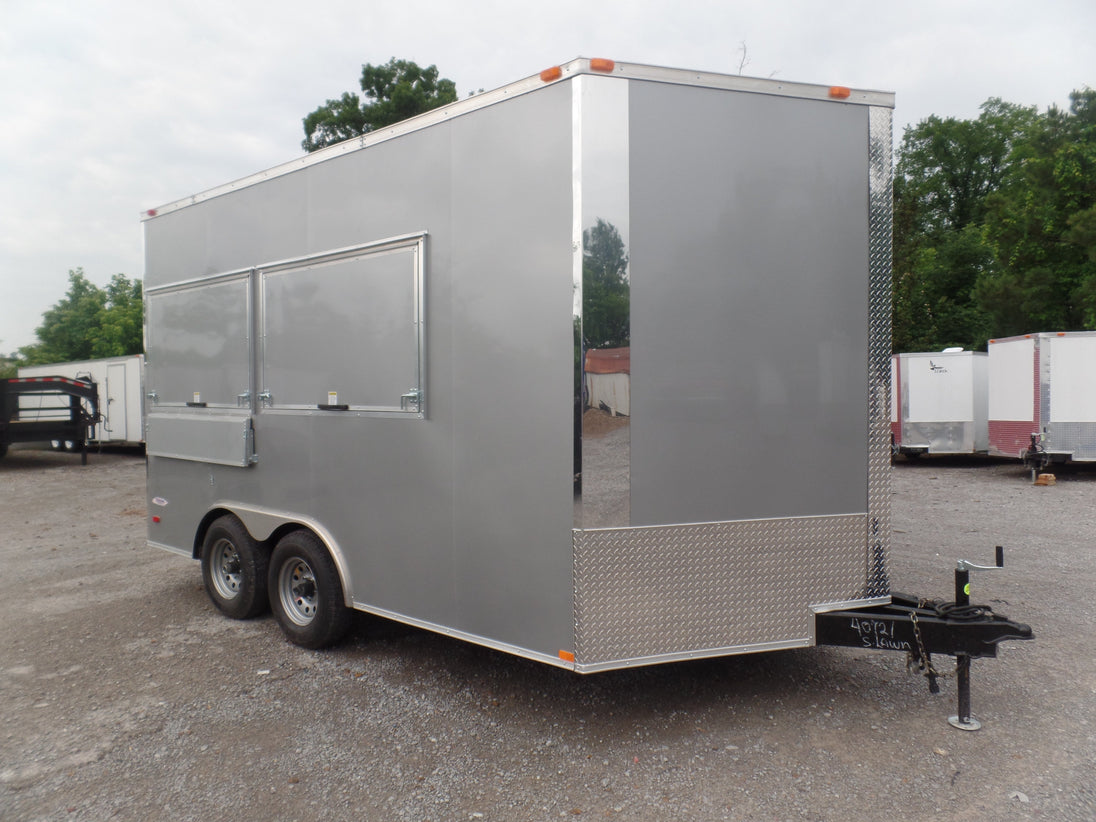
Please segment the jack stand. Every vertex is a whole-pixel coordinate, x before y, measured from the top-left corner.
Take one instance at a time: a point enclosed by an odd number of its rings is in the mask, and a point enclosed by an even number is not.
[[[958,714],[948,718],[949,724],[958,729],[966,731],[976,731],[981,729],[982,725],[972,714],[971,705],[971,676],[970,672],[971,658],[969,654],[961,653],[956,655],[956,673],[958,700]],[[996,566],[979,566],[960,559],[955,572],[955,602],[959,609],[970,605],[970,570],[994,570],[1003,567],[1003,546],[996,546]]]

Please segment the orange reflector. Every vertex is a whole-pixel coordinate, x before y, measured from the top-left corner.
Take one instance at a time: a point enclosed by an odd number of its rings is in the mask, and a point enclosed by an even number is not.
[[[592,58],[590,61],[590,69],[593,71],[608,73],[614,72],[615,67],[615,62],[612,60],[604,58]]]
[[[848,99],[851,95],[851,88],[840,86],[831,86],[829,90],[829,97],[837,99]]]
[[[1066,336],[1065,332],[1059,332],[1058,331],[1057,336],[1062,337]]]
[[[560,66],[554,66],[539,72],[540,79],[544,82],[550,82],[559,79],[562,75],[562,70]]]
[[[575,658],[574,653],[562,650],[559,650],[559,658],[563,661],[571,663],[575,663]]]

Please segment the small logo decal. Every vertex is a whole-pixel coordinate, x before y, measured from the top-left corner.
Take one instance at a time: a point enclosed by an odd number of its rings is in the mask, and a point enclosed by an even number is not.
[[[164,498],[160,497],[155,497],[151,500],[154,505],[164,507],[168,505],[168,501]]]

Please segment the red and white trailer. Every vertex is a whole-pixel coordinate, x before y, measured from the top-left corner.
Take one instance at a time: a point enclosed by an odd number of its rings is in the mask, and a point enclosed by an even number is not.
[[[985,454],[988,448],[987,354],[948,348],[943,352],[894,354],[891,362],[892,388],[891,421],[892,453],[915,457],[925,454]]]
[[[989,341],[989,452],[994,455],[1019,458],[1038,469],[1052,463],[1096,461],[1096,336],[1096,332],[1043,332]]]

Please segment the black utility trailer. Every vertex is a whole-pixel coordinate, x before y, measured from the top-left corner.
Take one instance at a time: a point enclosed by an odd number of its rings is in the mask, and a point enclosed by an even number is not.
[[[99,419],[98,385],[92,381],[58,376],[41,376],[0,380],[0,458],[5,455],[10,444],[19,442],[72,441],[81,455],[83,465],[87,462],[86,444],[92,428]]]

